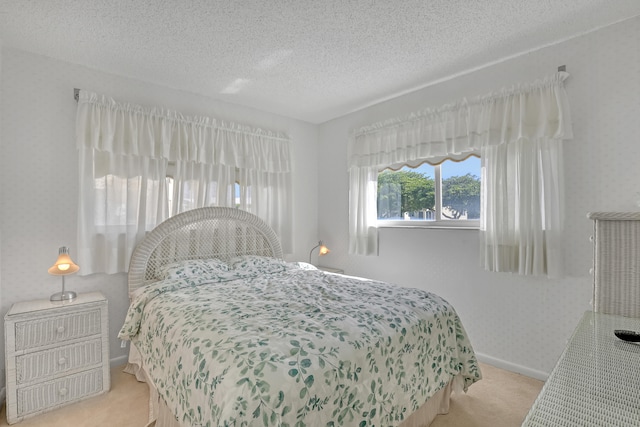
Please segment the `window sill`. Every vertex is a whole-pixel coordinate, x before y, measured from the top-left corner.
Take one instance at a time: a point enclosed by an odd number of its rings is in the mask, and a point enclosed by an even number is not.
[[[466,224],[452,224],[444,222],[431,223],[419,221],[395,221],[388,223],[378,223],[377,228],[414,229],[440,229],[463,230],[479,230],[480,228],[479,224],[468,223]]]

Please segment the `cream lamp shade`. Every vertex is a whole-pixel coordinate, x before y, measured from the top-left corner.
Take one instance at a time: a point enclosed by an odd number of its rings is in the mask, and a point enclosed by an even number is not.
[[[327,246],[325,246],[322,240],[320,240],[317,245],[312,248],[309,255],[309,264],[311,264],[311,259],[313,252],[316,248],[319,248],[318,253],[319,257],[328,254],[330,251]]]
[[[65,291],[65,281],[64,276],[75,273],[79,270],[79,266],[73,262],[69,254],[69,249],[64,246],[59,248],[59,254],[57,259],[53,266],[48,269],[48,274],[62,276],[62,291],[52,295],[50,299],[52,301],[68,301],[72,300],[76,297],[76,293],[72,291]]]

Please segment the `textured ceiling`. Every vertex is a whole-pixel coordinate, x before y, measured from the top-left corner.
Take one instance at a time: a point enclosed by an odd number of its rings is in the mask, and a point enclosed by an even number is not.
[[[428,84],[640,14],[640,0],[234,0],[0,0],[0,41],[3,45],[166,86],[315,123],[320,123]]]

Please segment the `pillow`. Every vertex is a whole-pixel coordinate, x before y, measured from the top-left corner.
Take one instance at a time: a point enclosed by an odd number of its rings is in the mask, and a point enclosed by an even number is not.
[[[308,262],[297,261],[299,262],[293,262],[292,264],[296,267],[302,270],[318,270],[318,269],[315,265],[307,263]]]
[[[185,260],[167,264],[160,269],[162,279],[176,279],[194,277],[198,276],[207,277],[215,276],[229,271],[229,265],[218,259],[198,259],[194,260]]]
[[[270,274],[284,271],[287,267],[286,262],[280,259],[270,257],[251,255],[245,255],[232,258],[228,263],[231,269],[238,271],[249,270],[265,274]]]

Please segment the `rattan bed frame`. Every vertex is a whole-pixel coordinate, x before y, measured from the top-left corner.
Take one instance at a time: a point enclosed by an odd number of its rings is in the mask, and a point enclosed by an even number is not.
[[[258,217],[248,212],[233,208],[223,207],[205,207],[184,212],[170,218],[159,225],[146,235],[142,242],[135,249],[131,258],[128,275],[129,291],[130,296],[137,288],[160,279],[161,266],[180,260],[216,258],[226,261],[237,255],[254,255],[267,256],[282,259],[283,255],[279,239],[271,227]]]

